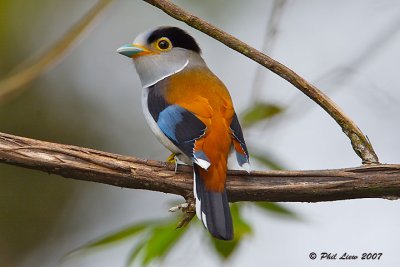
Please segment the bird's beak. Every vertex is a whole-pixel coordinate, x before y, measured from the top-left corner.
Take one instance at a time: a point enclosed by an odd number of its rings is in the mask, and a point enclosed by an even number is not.
[[[135,58],[144,55],[153,53],[151,51],[140,45],[136,44],[126,44],[117,49],[117,53],[119,53],[123,55],[131,58]]]

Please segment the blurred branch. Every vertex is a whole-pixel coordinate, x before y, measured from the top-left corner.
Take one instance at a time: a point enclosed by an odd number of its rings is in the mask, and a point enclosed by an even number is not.
[[[264,53],[271,53],[273,47],[274,47],[277,37],[278,30],[278,26],[281,20],[286,2],[286,0],[274,0],[270,15],[266,25],[266,30],[264,38],[264,42],[261,51]],[[251,88],[252,88],[251,93],[251,101],[259,101],[261,90],[265,84],[263,77],[265,73],[261,65],[260,64],[256,71]]]
[[[150,190],[180,195],[189,201],[192,197],[192,168],[188,166],[179,166],[179,171],[175,173],[173,164],[141,159],[98,151],[81,147],[52,143],[0,133],[0,162],[42,171],[63,176],[63,177],[112,185],[120,187]],[[327,170],[303,171],[268,171],[247,173],[243,171],[228,171],[227,189],[230,202],[243,201],[280,201],[313,202],[363,198],[387,198],[392,199],[400,197],[400,165],[388,165],[378,164],[354,168]]]
[[[366,68],[370,65],[372,60],[385,51],[386,51],[385,46],[389,45],[396,37],[400,30],[398,26],[400,23],[400,16],[387,25],[379,29],[378,34],[370,43],[366,44],[364,49],[359,49],[359,54],[347,62],[334,67],[326,71],[313,81],[318,84],[325,84],[327,88],[327,92],[332,91],[336,93],[346,85],[350,84],[356,78],[363,79],[370,86],[361,88],[364,93],[357,93],[357,98],[364,96],[369,96],[375,103],[379,101],[378,97],[382,98],[386,98],[387,101],[393,100],[391,97],[384,94],[383,89],[373,84],[372,77],[368,76],[369,75],[361,72],[362,68]],[[298,115],[303,115],[311,110],[309,105],[305,105],[305,100],[294,97],[287,101],[287,107],[285,107],[285,112],[279,113],[279,120],[275,120],[273,125],[276,126],[277,123],[288,123],[288,120],[297,120]],[[335,91],[330,90],[334,84]],[[369,92],[365,94],[365,92],[369,87]],[[396,106],[396,101],[394,101],[393,106]],[[381,105],[388,105],[385,103],[381,103]],[[380,94],[374,97],[373,94]],[[366,104],[366,108],[370,108]]]
[[[61,60],[68,50],[82,35],[92,24],[99,15],[108,7],[112,0],[100,0],[97,4],[83,16],[83,18],[74,25],[71,28],[53,47],[48,49],[45,53],[37,57],[36,61],[32,62],[21,70],[15,72],[9,76],[1,80],[0,81],[0,104],[8,100],[22,92],[26,85],[27,85],[34,80],[45,71],[54,66],[57,62]]]
[[[259,51],[220,29],[194,15],[189,13],[178,6],[166,0],[142,0],[162,10],[170,16],[187,24],[190,26],[199,30],[249,58],[257,62],[291,83],[324,109],[340,126],[343,132],[347,135],[351,142],[353,148],[356,153],[362,160],[364,164],[378,163],[378,158],[372,146],[366,137],[352,120],[326,95],[313,85],[308,82],[296,73],[287,67]]]

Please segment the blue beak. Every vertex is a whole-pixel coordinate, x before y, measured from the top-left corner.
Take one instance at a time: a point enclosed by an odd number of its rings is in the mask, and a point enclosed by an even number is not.
[[[117,49],[117,51],[116,52],[128,57],[132,58],[135,57],[145,54],[148,54],[150,51],[139,45],[133,44],[126,44]]]

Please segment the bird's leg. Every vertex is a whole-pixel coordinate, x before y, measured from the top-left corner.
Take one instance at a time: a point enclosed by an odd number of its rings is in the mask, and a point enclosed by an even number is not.
[[[176,153],[171,153],[173,154],[170,154],[166,161],[170,163],[176,163],[176,159],[175,156],[176,158]]]
[[[167,162],[171,163],[175,163],[175,167],[174,172],[177,173],[178,167],[178,161],[176,156],[178,155],[176,153],[172,153],[167,159]]]

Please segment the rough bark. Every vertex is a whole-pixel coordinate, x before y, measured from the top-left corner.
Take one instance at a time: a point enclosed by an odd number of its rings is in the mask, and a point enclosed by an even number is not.
[[[150,190],[180,195],[189,200],[192,196],[192,172],[190,166],[179,166],[178,172],[174,173],[174,165],[151,160],[146,160],[99,151],[85,148],[42,141],[0,133],[0,162],[37,170],[62,176],[66,178],[96,182],[121,187]],[[227,189],[230,202],[243,201],[276,201],[313,202],[363,198],[400,198],[400,165],[387,165],[379,164],[354,168],[327,170],[301,171],[255,171],[249,174],[244,171],[228,171]]]

